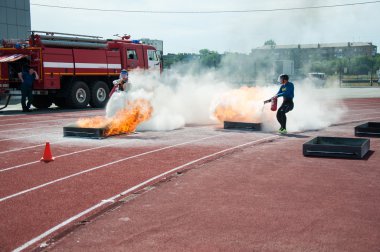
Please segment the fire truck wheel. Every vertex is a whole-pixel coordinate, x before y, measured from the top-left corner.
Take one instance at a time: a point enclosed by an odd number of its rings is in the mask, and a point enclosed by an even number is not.
[[[72,108],[83,108],[87,107],[88,104],[90,99],[90,92],[89,88],[85,82],[79,81],[75,81],[77,82],[72,83],[69,90],[69,95],[67,101],[68,106]]]
[[[51,98],[46,95],[35,95],[33,98],[33,100],[32,105],[38,109],[44,109],[48,108],[52,105],[52,101]]]
[[[105,106],[108,100],[109,94],[109,89],[106,83],[102,81],[96,81],[91,87],[91,95],[90,104],[91,106],[96,108],[100,108]]]

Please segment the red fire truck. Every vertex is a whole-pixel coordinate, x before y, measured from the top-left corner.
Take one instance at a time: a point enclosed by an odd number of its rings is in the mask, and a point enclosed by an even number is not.
[[[73,34],[50,32],[32,31],[29,41],[20,42],[4,41],[3,46],[0,50],[0,95],[6,98],[6,106],[11,96],[21,96],[18,74],[26,65],[35,69],[40,77],[33,85],[33,93],[34,97],[33,106],[37,108],[49,108],[54,102],[58,107],[84,108],[89,104],[93,107],[104,107],[108,101],[109,93],[112,87],[112,81],[118,78],[121,69],[141,69],[161,72],[162,65],[155,48],[151,46],[139,43],[139,41],[130,40],[130,36],[124,36],[119,39],[112,39],[104,40],[99,37]]]

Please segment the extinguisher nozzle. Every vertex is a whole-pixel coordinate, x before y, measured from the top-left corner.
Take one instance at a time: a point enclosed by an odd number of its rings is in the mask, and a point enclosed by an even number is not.
[[[264,103],[264,104],[269,103],[270,103],[272,99],[267,99],[269,100],[265,100]]]

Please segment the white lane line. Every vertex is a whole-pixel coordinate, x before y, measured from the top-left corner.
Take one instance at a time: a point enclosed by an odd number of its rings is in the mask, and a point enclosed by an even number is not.
[[[45,146],[46,144],[46,142],[42,143],[44,144],[41,144],[30,146],[19,148],[9,150],[0,152],[0,154],[4,154],[13,152],[18,151],[29,149],[36,148],[36,147]],[[68,139],[64,140],[53,142],[49,142],[52,144],[56,144],[66,142],[70,140]]]
[[[30,117],[26,118],[28,117],[20,118],[5,118],[5,119],[2,117],[14,117],[12,116],[0,116],[1,120],[1,122],[8,121],[23,120],[32,120],[36,118],[34,117]]]
[[[362,113],[354,114],[346,113],[345,117],[346,116],[350,116],[363,115],[376,114],[380,114],[380,112],[371,112],[369,113]]]
[[[73,155],[84,152],[94,150],[108,147],[115,146],[122,144],[125,144],[122,142],[118,143],[114,143],[91,148],[85,149],[81,149],[83,150],[68,153],[56,156],[54,156],[55,159],[68,156]],[[1,169],[0,172],[0,173],[3,172],[19,168],[33,164],[40,163],[39,159],[38,161],[35,161],[18,165],[6,168]]]
[[[32,127],[27,128],[13,129],[5,130],[1,130],[0,133],[3,132],[9,132],[16,131],[29,130],[33,129],[36,130],[34,129],[48,128],[52,127],[59,126],[59,124],[55,124],[55,125],[44,126]]]
[[[63,126],[63,123],[59,123],[58,121],[58,123],[47,126],[40,126],[24,128],[14,129],[4,130],[0,130],[0,134],[2,132],[21,131],[24,130],[28,130],[44,128],[52,127],[57,126]],[[72,120],[74,121],[75,119],[84,118],[82,117],[72,117],[74,118],[63,119],[59,119],[53,120],[51,121],[55,121]],[[27,124],[29,123],[24,123]]]
[[[16,137],[14,138],[10,138],[0,139],[0,142],[14,140],[19,139],[28,138],[36,136],[51,134],[55,134],[60,132],[50,132],[52,133],[47,133],[35,134],[24,136]]]
[[[380,103],[344,103],[345,105],[350,106],[380,106]]]
[[[61,181],[87,173],[96,170],[112,165],[131,159],[142,156],[157,152],[168,149],[187,144],[213,138],[218,137],[226,134],[220,134],[218,135],[212,136],[190,141],[168,146],[153,150],[145,152],[135,155],[124,158],[114,161],[101,165],[84,170],[80,172],[76,173],[50,181],[46,183],[33,187],[5,197],[1,198],[0,197],[0,202],[13,198],[32,191],[36,190]]]
[[[344,106],[350,109],[363,108],[378,108],[380,105],[346,105]]]
[[[98,208],[106,204],[108,204],[108,202],[101,202],[72,217],[68,219],[54,227],[50,229],[44,233],[38,236],[27,242],[21,246],[13,250],[13,252],[19,252],[27,248],[33,244],[44,238],[54,232],[58,230],[68,224]]]
[[[41,119],[43,118],[30,117],[30,118],[10,119],[1,119],[1,122],[8,121],[23,121],[30,120],[34,120],[36,121],[28,122],[15,122],[4,124],[0,124],[0,126],[14,125],[21,124],[26,124],[38,122],[38,121],[35,120],[38,119],[36,120]],[[50,116],[44,116],[44,118],[42,119],[49,120],[53,119],[56,117]]]
[[[54,111],[43,113],[33,114],[27,114],[7,115],[1,115],[0,113],[0,118],[4,118],[4,122],[6,120],[26,120],[35,119],[40,117],[55,116],[66,116],[74,114],[88,114],[100,112],[105,111],[104,109],[92,109],[88,110],[83,110],[63,111]]]
[[[374,117],[370,118],[362,118],[355,120],[348,121],[344,121],[332,124],[329,126],[338,126],[351,123],[355,123],[371,120],[375,119],[379,119],[380,117]]]
[[[368,108],[366,109],[362,109],[354,110],[356,109],[352,110],[350,108],[350,110],[346,112],[354,112],[365,111],[372,110],[372,111],[376,108]],[[380,109],[380,106],[379,107]]]
[[[79,118],[87,117],[96,116],[95,114],[90,114],[92,115],[82,115],[74,116],[74,115],[68,118],[63,118],[61,117],[53,119],[44,120],[29,122],[12,123],[8,124],[0,124],[0,127],[7,126],[18,125],[29,124],[40,123],[53,121],[70,120],[74,119]],[[47,117],[50,118],[51,116]]]
[[[72,120],[78,117],[73,117],[71,118],[60,118],[45,120],[30,122],[15,123],[9,124],[1,124],[0,127],[7,126],[22,125],[29,124],[27,125],[32,124],[47,122],[51,122],[53,121],[55,122],[57,121]]]
[[[106,204],[108,204],[118,198],[138,189],[150,183],[151,182],[156,180],[183,168],[191,165],[198,162],[209,158],[226,152],[244,147],[256,143],[278,138],[281,136],[272,136],[252,141],[232,147],[210,154],[176,167],[166,172],[160,174],[149,179],[122,192],[115,195],[108,199],[100,201],[101,202],[81,212],[74,216],[73,216],[57,225],[38,236],[32,239],[14,250],[12,251],[17,252],[22,251],[31,245],[37,242],[70,223],[77,219]]]

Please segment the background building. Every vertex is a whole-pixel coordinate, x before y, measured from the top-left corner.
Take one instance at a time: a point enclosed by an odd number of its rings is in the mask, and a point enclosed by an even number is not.
[[[265,57],[274,61],[279,61],[290,60],[294,62],[294,67],[299,68],[304,64],[314,61],[323,61],[344,58],[351,59],[349,58],[375,56],[377,52],[377,47],[370,42],[349,42],[345,43],[329,43],[307,44],[283,45],[266,45],[251,50],[251,53],[254,57],[263,58]]]
[[[255,55],[258,54],[265,54],[272,53],[277,59],[284,60],[293,60],[295,55],[299,55],[301,60],[306,60],[311,59],[317,57],[323,60],[329,60],[337,58],[344,58],[366,56],[375,56],[377,51],[377,47],[370,42],[349,42],[345,43],[306,44],[290,45],[267,45],[253,49],[251,53]]]
[[[5,39],[27,39],[29,35],[29,31],[31,30],[30,2],[29,0],[28,0],[0,0],[0,40]]]
[[[377,52],[377,47],[370,42],[349,42],[345,43],[329,43],[307,44],[283,45],[266,45],[251,50],[251,54],[255,61],[268,61],[275,65],[274,69],[281,69],[279,66],[285,65],[285,63],[292,62],[292,67],[294,68],[294,72],[299,74],[305,71],[305,68],[312,66],[317,62],[321,64],[331,61],[345,59],[351,62],[360,57],[375,57]],[[273,71],[276,73],[279,71]]]
[[[143,44],[145,44],[153,46],[158,50],[156,51],[159,51],[161,59],[162,59],[163,53],[163,41],[161,40],[156,40],[147,38],[143,38],[139,40],[142,41]]]

